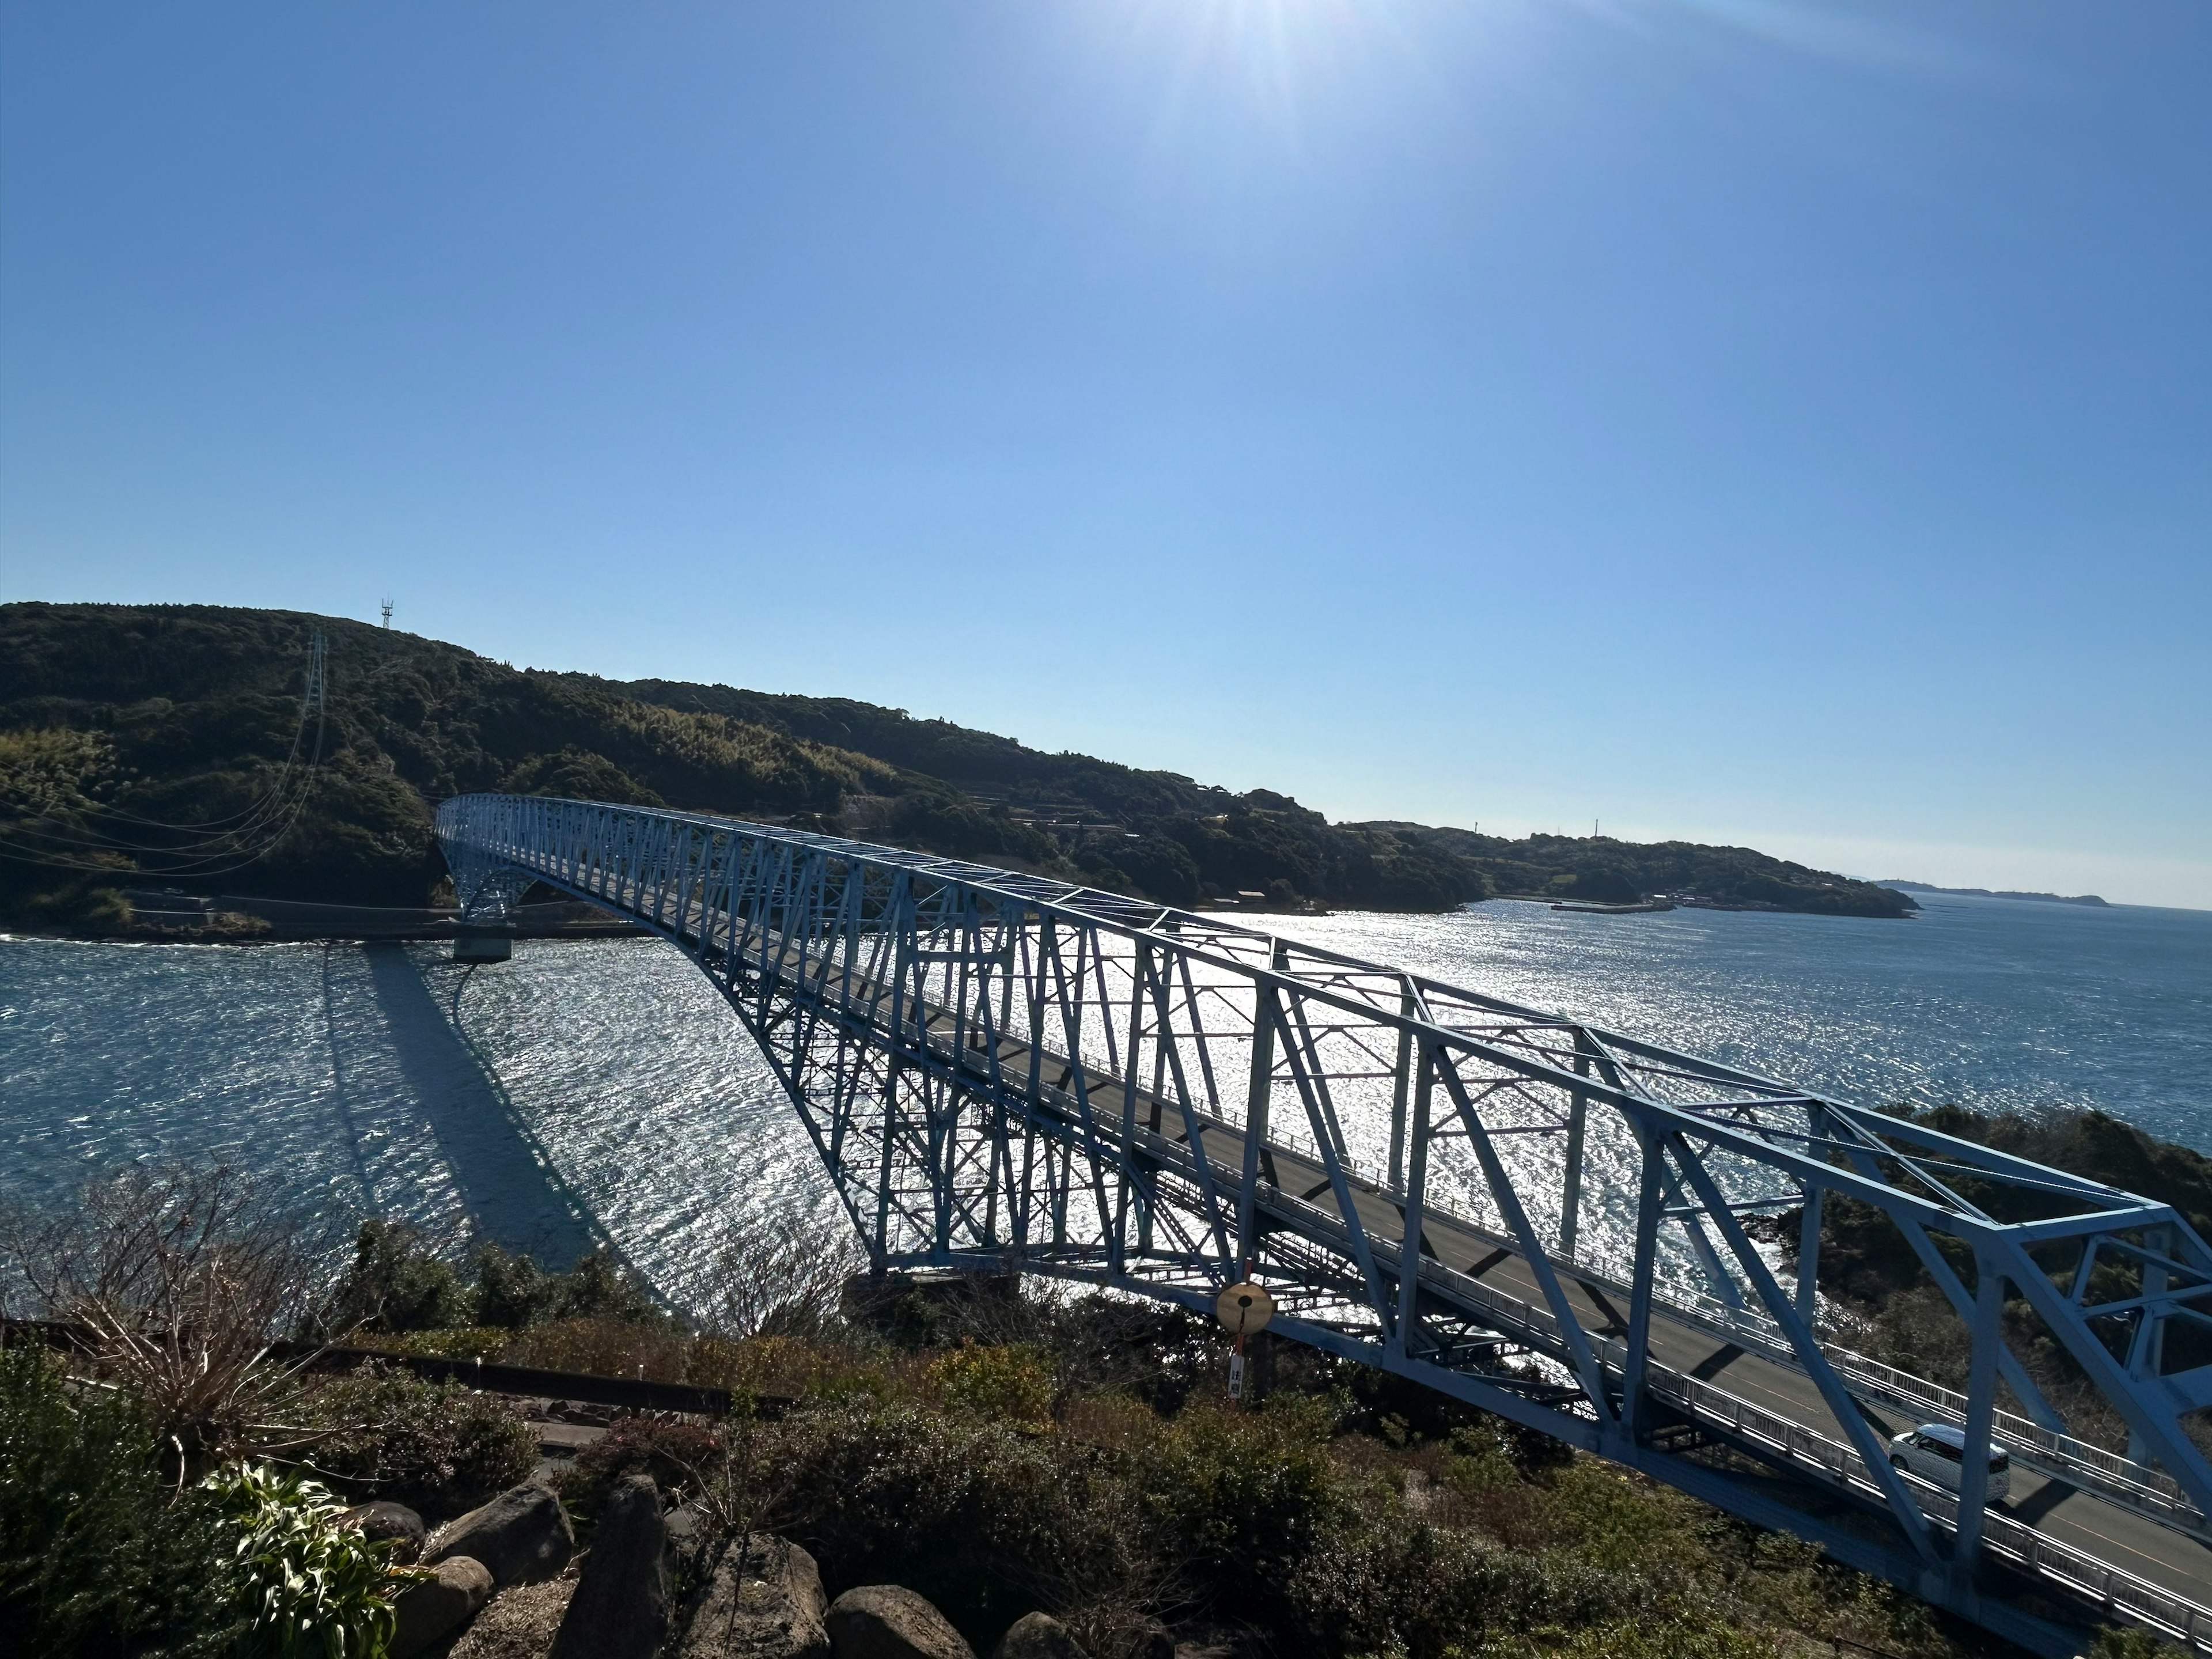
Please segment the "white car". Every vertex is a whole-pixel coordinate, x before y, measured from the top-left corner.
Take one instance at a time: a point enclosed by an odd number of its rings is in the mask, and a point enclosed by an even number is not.
[[[1942,1424],[1924,1424],[1891,1437],[1889,1462],[1893,1468],[1916,1474],[1955,1493],[1961,1489],[1966,1437],[1960,1429]],[[2010,1457],[2003,1449],[1992,1449],[1989,1455],[1986,1499],[1994,1503],[2008,1496]]]

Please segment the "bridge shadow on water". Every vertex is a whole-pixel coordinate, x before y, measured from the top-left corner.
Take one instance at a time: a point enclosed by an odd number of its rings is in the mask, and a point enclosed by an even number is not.
[[[468,969],[453,966],[429,971],[403,945],[371,945],[365,950],[374,999],[389,1030],[394,1060],[408,1092],[437,1140],[477,1239],[528,1253],[543,1266],[559,1271],[608,1239],[544,1153],[514,1103],[457,1020],[458,1001]],[[440,995],[449,990],[452,1007]]]

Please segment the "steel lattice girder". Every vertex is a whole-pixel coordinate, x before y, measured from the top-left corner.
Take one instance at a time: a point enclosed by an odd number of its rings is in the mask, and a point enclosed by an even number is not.
[[[2172,1208],[1901,1121],[1627,1036],[1201,915],[964,862],[696,815],[538,798],[465,796],[441,806],[438,830],[470,919],[500,916],[532,878],[635,915],[688,951],[724,993],[778,1073],[876,1264],[1004,1265],[1115,1285],[1197,1306],[1242,1270],[1271,1284],[1291,1337],[1414,1377],[1653,1473],[1763,1522],[1815,1533],[1834,1552],[2043,1646],[2048,1643],[1974,1588],[1978,1551],[2021,1552],[1984,1526],[1978,1484],[1931,1528],[1929,1503],[1893,1473],[1813,1323],[1821,1198],[1846,1194],[1893,1219],[1973,1334],[1973,1383],[1959,1413],[1978,1446],[1997,1435],[2000,1376],[2028,1415],[2002,1418],[2002,1443],[2120,1492],[2160,1492],[2176,1513],[2212,1514],[2212,1472],[2178,1419],[2212,1401],[2212,1366],[2163,1374],[2164,1330],[2174,1320],[2212,1324],[2212,1253]],[[1820,1426],[1844,1488],[1878,1501],[1897,1528],[1894,1545],[1754,1510],[1773,1502],[1650,1443],[1654,1415],[1698,1393],[1651,1360],[1653,1319],[1704,1320],[1750,1333],[1813,1380],[1834,1423]],[[2130,1426],[2130,1461],[2078,1448],[2000,1338],[2002,1284],[2013,1284]],[[1743,1213],[1793,1206],[1802,1211],[1798,1285],[1785,1292],[1742,1225]],[[1522,1265],[1530,1295],[1508,1297],[1436,1254],[1444,1236],[1485,1239]],[[1592,1334],[1571,1293],[1602,1282],[1629,1296],[1623,1342]],[[1541,1357],[1553,1373],[1541,1383],[1500,1367],[1502,1350]],[[2056,1214],[2007,1223],[1988,1213],[1994,1193]],[[2087,1301],[2097,1264],[2122,1263],[2122,1295]],[[1970,1286],[1936,1241],[1963,1243],[1976,1270]],[[1787,1428],[1781,1455],[1751,1435],[1753,1454],[1794,1468]],[[1632,1249],[1607,1254],[1603,1219]]]

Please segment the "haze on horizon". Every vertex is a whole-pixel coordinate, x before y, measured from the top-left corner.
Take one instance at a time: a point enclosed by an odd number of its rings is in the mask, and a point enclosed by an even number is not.
[[[851,696],[1230,786],[1279,788],[1332,815],[1743,843],[1856,874],[2212,908],[2212,12],[2193,3],[1809,3],[1808,0],[856,0],[842,7],[52,7],[0,3],[0,598],[264,605],[374,617],[521,664]]]

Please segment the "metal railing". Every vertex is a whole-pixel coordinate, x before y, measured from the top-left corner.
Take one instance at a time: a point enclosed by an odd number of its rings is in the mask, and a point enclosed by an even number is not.
[[[2168,1475],[2109,1449],[2045,1427],[2001,1407],[1994,1412],[1991,1438],[2039,1474],[2088,1487],[2192,1534],[2205,1533],[2208,1521]],[[1967,1404],[1965,1395],[1838,1344],[1823,1341],[1820,1350],[1853,1392],[1916,1413],[1917,1420],[1965,1426]],[[1692,1322],[1796,1371],[1805,1369],[1787,1337],[1772,1321],[1748,1308],[1731,1308],[1707,1296],[1689,1297],[1655,1285],[1655,1297],[1686,1322]],[[1627,1280],[1597,1265],[1563,1258],[1558,1265],[1625,1294]]]

